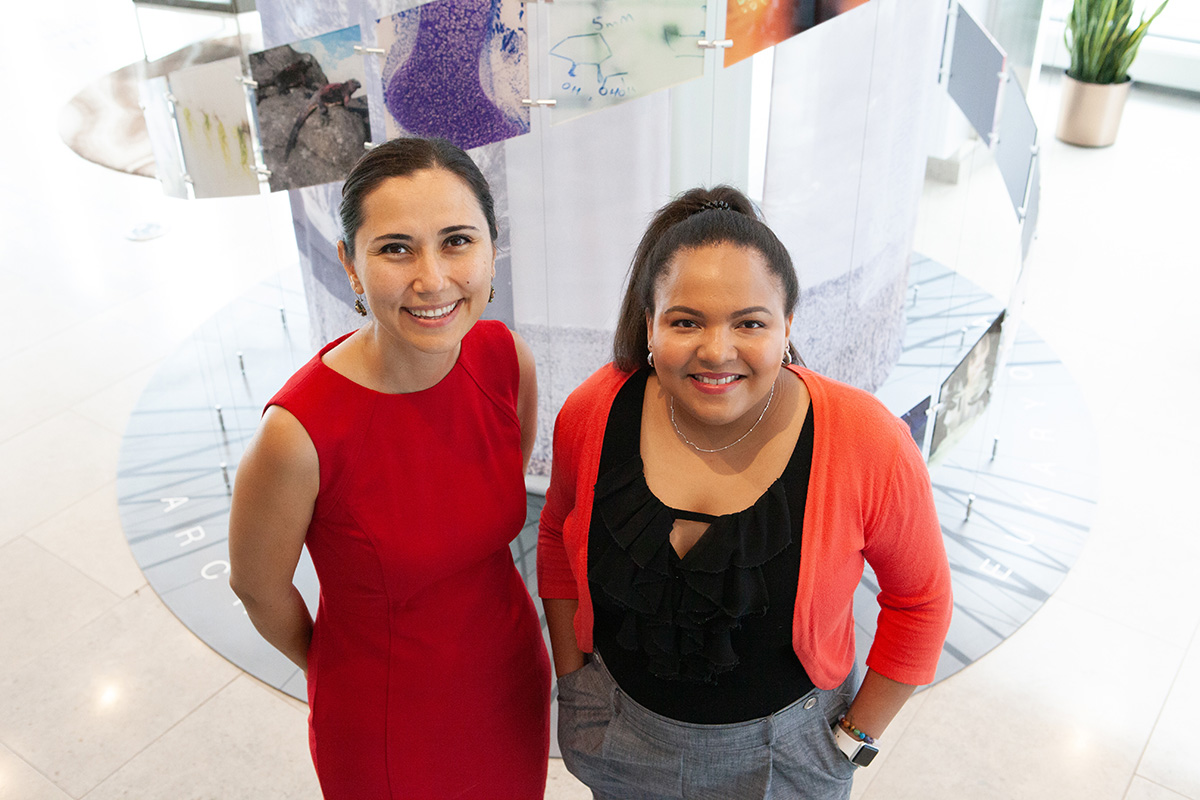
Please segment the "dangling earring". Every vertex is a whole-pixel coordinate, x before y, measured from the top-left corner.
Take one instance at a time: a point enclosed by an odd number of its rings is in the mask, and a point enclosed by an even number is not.
[[[354,305],[354,309],[359,315],[364,317],[367,316],[367,309],[363,301],[363,295],[359,294],[356,298]]]
[[[491,285],[488,303],[494,302],[496,295],[496,290],[494,285]]]
[[[648,350],[647,361],[649,366],[653,369],[654,367],[653,353],[652,350]]]

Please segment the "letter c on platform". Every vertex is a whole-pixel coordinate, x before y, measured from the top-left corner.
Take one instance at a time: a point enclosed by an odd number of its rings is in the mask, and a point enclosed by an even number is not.
[[[218,560],[207,563],[201,570],[201,576],[207,580],[215,580],[221,577],[229,574],[230,566],[228,561],[221,560]]]

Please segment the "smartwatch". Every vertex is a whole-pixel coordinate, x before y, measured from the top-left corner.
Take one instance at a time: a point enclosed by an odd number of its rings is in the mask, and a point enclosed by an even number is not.
[[[854,737],[835,722],[832,728],[835,740],[839,748],[846,756],[850,762],[859,767],[866,767],[871,763],[880,750],[873,744],[869,744]]]

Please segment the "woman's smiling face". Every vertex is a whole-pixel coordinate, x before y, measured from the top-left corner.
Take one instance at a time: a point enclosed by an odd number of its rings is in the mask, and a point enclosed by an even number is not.
[[[427,354],[453,353],[467,332],[480,318],[486,306],[494,272],[495,249],[489,235],[488,223],[475,195],[462,179],[445,169],[422,169],[407,176],[387,178],[366,196],[362,205],[362,223],[355,235],[353,259],[339,245],[339,254],[356,293],[363,293],[381,333],[403,348],[410,347]]]
[[[654,288],[654,309],[647,313],[648,340],[660,386],[671,395],[676,415],[689,430],[706,432],[715,441],[742,434],[760,415],[781,368],[793,316],[785,312],[784,290],[778,278],[768,269],[764,256],[755,249],[726,243],[679,250]]]

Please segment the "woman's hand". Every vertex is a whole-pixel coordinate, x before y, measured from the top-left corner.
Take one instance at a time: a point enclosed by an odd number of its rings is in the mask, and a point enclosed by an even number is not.
[[[312,632],[312,619],[293,579],[319,487],[319,468],[316,451],[305,429],[291,413],[278,406],[269,407],[258,431],[238,464],[229,525],[230,584],[259,633],[298,666],[307,672],[307,654]]]

